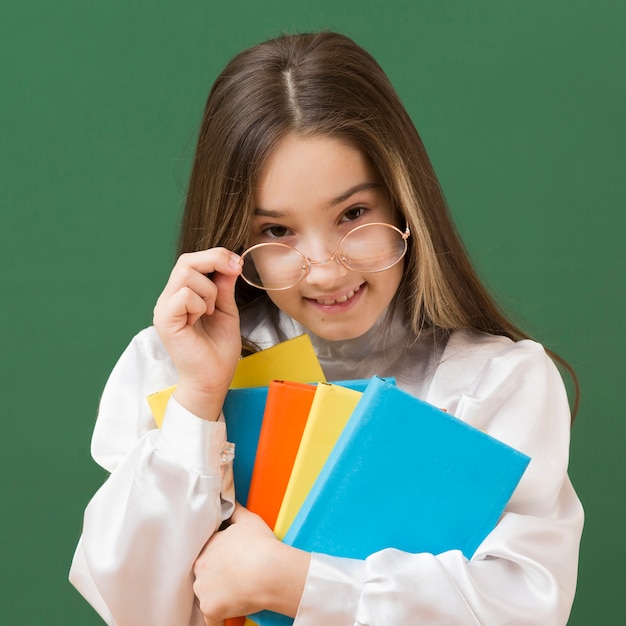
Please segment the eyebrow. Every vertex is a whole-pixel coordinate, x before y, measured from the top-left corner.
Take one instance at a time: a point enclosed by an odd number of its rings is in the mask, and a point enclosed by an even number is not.
[[[332,200],[331,199],[330,206],[335,206],[349,199],[353,195],[360,192],[380,187],[380,184],[372,182],[363,182],[349,189],[344,193]]]
[[[364,182],[350,188],[340,195],[330,201],[328,206],[333,207],[344,202],[357,193],[368,190],[380,188],[380,184],[372,182]],[[280,211],[270,210],[259,207],[254,209],[254,215],[257,216],[279,218],[286,217],[289,213],[286,211]]]

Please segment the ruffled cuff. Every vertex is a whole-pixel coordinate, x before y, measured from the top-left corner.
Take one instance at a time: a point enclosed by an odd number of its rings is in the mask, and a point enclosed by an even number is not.
[[[305,587],[293,626],[317,626],[324,623],[331,623],[335,626],[353,626],[363,586],[364,561],[353,559],[332,557],[324,554],[313,553],[311,559]]]
[[[168,402],[165,414],[155,447],[158,452],[179,465],[187,468],[198,475],[211,476],[220,476],[222,465],[233,458],[228,458],[227,452],[225,423],[221,420],[216,422],[205,420],[197,417],[183,407],[172,397]]]

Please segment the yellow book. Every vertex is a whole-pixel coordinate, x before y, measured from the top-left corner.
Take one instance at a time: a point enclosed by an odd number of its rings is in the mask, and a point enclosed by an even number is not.
[[[270,381],[274,379],[281,379],[304,383],[317,382],[326,380],[308,335],[304,334],[294,338],[280,343],[269,348],[247,356],[239,360],[230,388],[253,387],[261,387],[269,385]],[[175,385],[149,395],[147,399],[157,426],[161,426],[166,406],[176,387]]]
[[[338,385],[327,383],[321,383],[317,387],[300,444],[274,529],[275,535],[282,540],[307,496],[349,418],[361,397],[361,392]]]

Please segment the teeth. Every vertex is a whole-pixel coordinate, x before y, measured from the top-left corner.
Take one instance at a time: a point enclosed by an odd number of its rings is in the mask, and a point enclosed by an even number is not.
[[[317,299],[316,301],[321,304],[329,306],[330,305],[339,304],[344,303],[350,299],[354,296],[356,292],[358,292],[360,288],[354,289],[356,290],[351,290],[346,294],[336,299]]]

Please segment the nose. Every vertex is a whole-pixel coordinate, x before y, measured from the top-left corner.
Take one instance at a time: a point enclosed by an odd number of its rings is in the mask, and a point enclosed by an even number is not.
[[[310,285],[316,286],[322,288],[328,288],[335,284],[338,280],[346,275],[350,271],[337,260],[337,254],[336,252],[322,260],[318,261],[309,259],[309,270],[304,280]]]
[[[339,242],[335,241],[333,237],[320,229],[313,232],[306,233],[296,245],[297,249],[306,256],[311,265],[318,264],[322,264],[332,258]]]
[[[348,270],[337,261],[337,248],[339,241],[327,233],[317,232],[314,234],[310,233],[306,240],[299,242],[298,248],[305,254],[309,265],[309,270],[304,280],[309,284],[325,288],[333,284],[336,280],[344,275]]]

